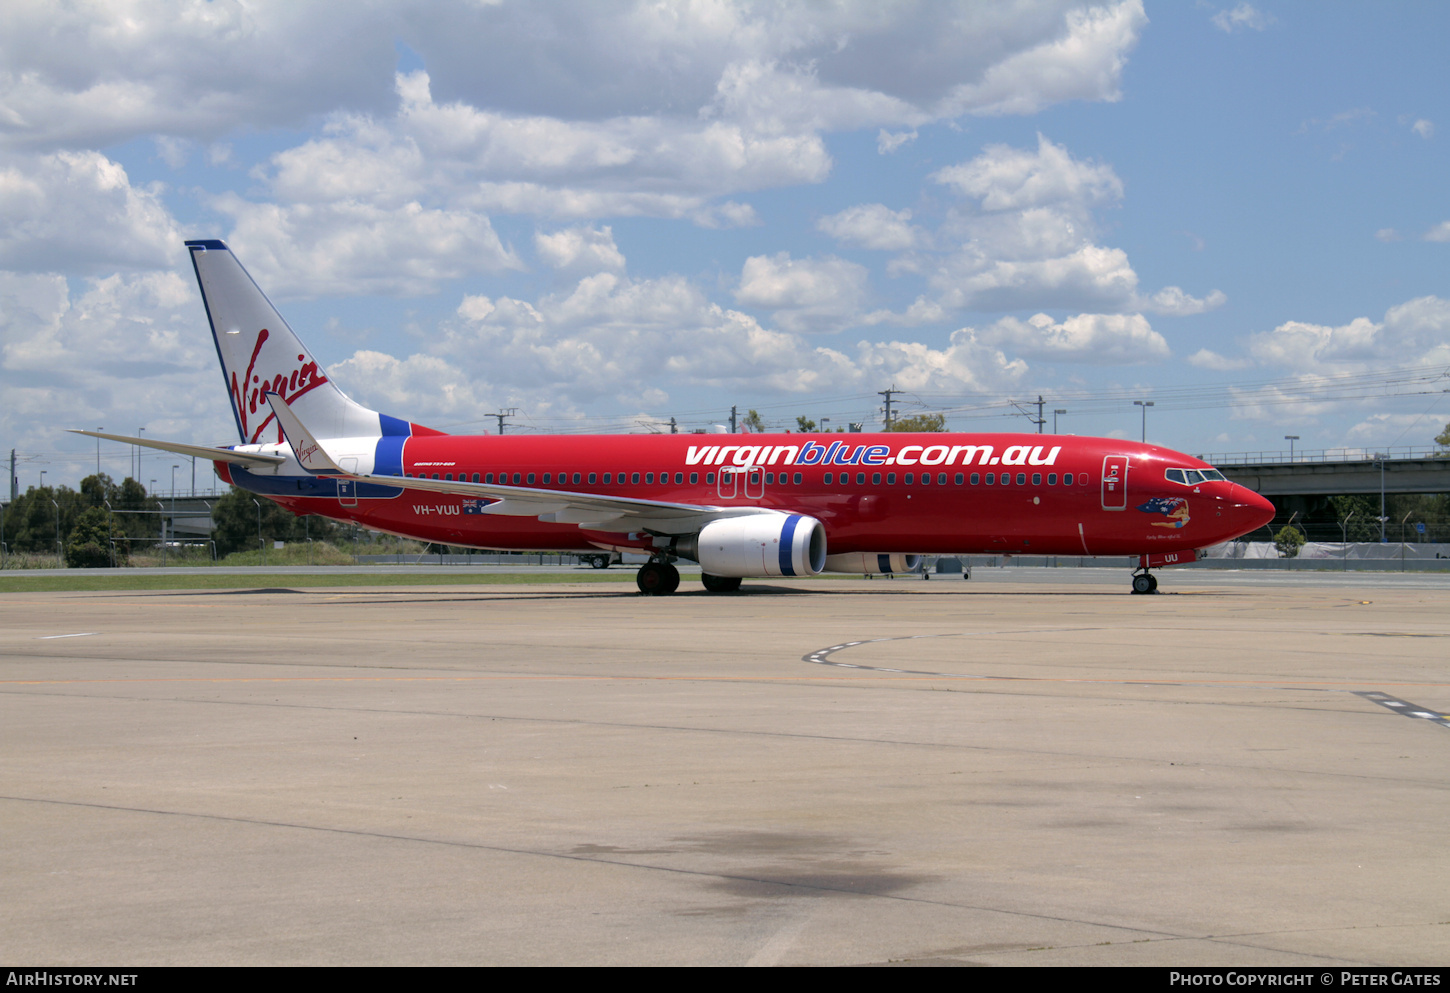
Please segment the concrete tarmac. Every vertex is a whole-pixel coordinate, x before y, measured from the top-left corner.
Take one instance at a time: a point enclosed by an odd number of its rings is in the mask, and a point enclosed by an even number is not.
[[[31,965],[266,964],[859,964],[1412,966],[1450,963],[1450,775],[1450,581],[1357,575],[1334,583],[1165,572],[1162,596],[1129,596],[1124,572],[1106,583],[982,575],[955,581],[749,583],[742,594],[646,598],[612,584],[283,590],[0,594],[0,961]]]

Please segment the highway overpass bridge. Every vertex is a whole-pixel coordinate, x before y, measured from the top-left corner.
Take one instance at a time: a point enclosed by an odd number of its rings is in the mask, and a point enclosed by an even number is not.
[[[1450,493],[1450,449],[1405,449],[1376,452],[1337,450],[1298,452],[1291,457],[1288,453],[1212,453],[1200,457],[1219,468],[1228,478],[1272,499],[1294,496],[1308,497],[1351,494],[1427,494]]]

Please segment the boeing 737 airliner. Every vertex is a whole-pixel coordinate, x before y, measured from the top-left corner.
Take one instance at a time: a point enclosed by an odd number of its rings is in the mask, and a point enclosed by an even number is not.
[[[87,431],[77,433],[211,459],[221,479],[301,514],[317,514],[424,541],[499,550],[634,551],[650,556],[636,578],[642,593],[669,594],[679,586],[678,558],[699,562],[707,591],[735,591],[744,578],[810,576],[826,571],[869,573],[910,571],[922,554],[1136,555],[1132,592],[1155,592],[1154,567],[1195,561],[1202,549],[1261,527],[1273,517],[1273,505],[1200,460],[1156,446],[1103,438],[1022,434],[817,434],[554,436],[454,436],[365,408],[350,399],[334,384],[222,241],[188,241],[241,443],[213,448]]]

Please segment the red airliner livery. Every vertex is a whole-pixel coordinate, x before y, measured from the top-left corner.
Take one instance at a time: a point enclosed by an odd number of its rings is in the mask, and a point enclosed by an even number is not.
[[[1030,434],[808,434],[553,436],[458,436],[368,410],[340,392],[221,240],[188,242],[242,443],[215,448],[84,431],[79,433],[211,459],[223,480],[303,514],[317,514],[416,539],[478,548],[569,551],[630,550],[651,556],[636,578],[643,593],[671,594],[678,586],[677,558],[699,562],[707,591],[734,591],[743,578],[810,576],[826,571],[873,573],[911,571],[923,554],[1137,555],[1132,587],[1136,594],[1156,591],[1152,567],[1195,561],[1201,549],[1259,528],[1272,519],[1273,505],[1199,460],[1164,448],[1114,439]]]

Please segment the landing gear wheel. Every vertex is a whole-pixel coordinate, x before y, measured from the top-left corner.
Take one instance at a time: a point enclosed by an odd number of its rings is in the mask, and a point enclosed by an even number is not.
[[[1158,582],[1155,576],[1149,574],[1150,586],[1150,593],[1156,593],[1158,589]]]
[[[1132,592],[1135,594],[1150,594],[1156,592],[1157,586],[1157,582],[1155,577],[1148,573],[1142,573],[1132,577]]]
[[[673,593],[678,589],[680,578],[677,570],[672,564],[661,562],[649,562],[639,568],[636,579],[639,590],[646,595],[665,595]]]
[[[706,591],[714,593],[720,593],[737,591],[741,585],[741,577],[722,577],[702,572],[701,579]]]

